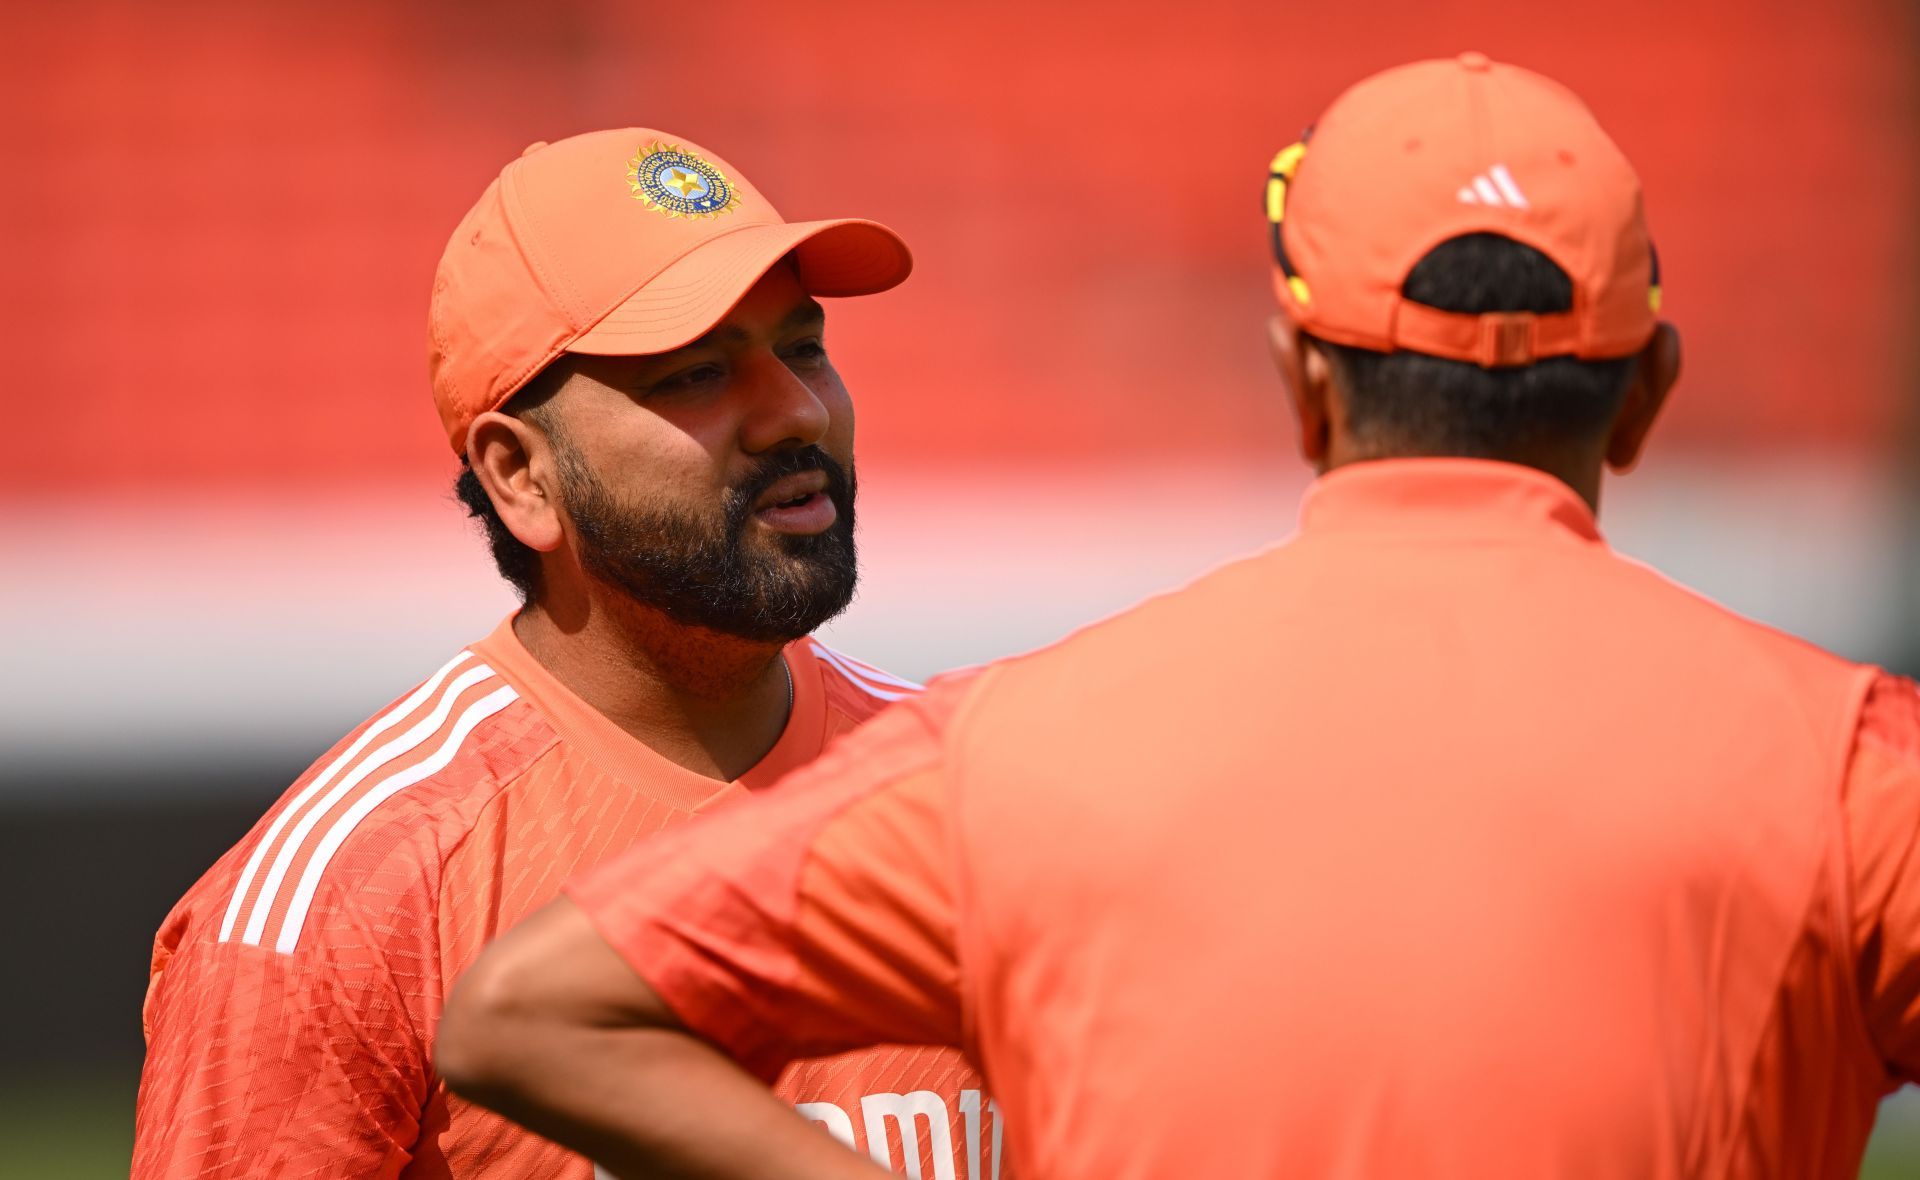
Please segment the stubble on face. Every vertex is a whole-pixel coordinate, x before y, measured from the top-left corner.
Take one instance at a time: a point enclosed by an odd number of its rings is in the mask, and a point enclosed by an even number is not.
[[[854,595],[857,577],[854,525],[855,476],[817,445],[771,455],[711,505],[689,506],[664,496],[630,497],[613,493],[562,434],[550,433],[564,506],[575,527],[582,566],[590,576],[680,623],[755,642],[784,643],[808,634],[845,609]],[[752,518],[755,501],[780,478],[816,470],[824,474],[837,517],[832,527],[812,536],[777,533],[758,528]]]

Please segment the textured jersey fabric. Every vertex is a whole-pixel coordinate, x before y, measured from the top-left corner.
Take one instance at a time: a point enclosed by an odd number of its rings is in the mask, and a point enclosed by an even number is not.
[[[784,785],[754,825],[729,816],[614,860],[566,886],[606,936],[688,1022],[769,1079],[789,1057],[901,1037],[964,1047],[1007,1110],[1011,1165],[1065,1180],[1120,1177],[1745,1178],[1852,1179],[1881,1096],[1920,1073],[1920,703],[1913,683],[1845,662],[1729,613],[1607,549],[1586,506],[1565,486],[1529,468],[1426,459],[1344,467],[1315,485],[1297,538],[1035,653],[942,683],[864,729]]]
[[[563,880],[635,844],[764,788],[916,686],[805,639],[785,649],[796,687],[791,719],[772,751],[735,784],[718,783],[666,761],[560,686],[517,642],[509,621],[330,750],[174,908],[156,939],[145,1015],[148,1049],[137,1111],[135,1177],[592,1177],[592,1164],[448,1093],[431,1068],[431,1045],[447,990],[488,940],[556,895]],[[995,1111],[959,1054],[935,1048],[888,1048],[793,1066],[779,1090],[828,1131],[913,1174],[948,1176],[970,1136],[999,1134]]]

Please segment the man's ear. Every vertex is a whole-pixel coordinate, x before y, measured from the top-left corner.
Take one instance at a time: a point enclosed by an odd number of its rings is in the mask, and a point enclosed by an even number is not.
[[[1651,429],[1681,373],[1682,355],[1679,333],[1671,324],[1661,322],[1647,345],[1637,356],[1633,375],[1607,444],[1606,459],[1608,466],[1616,472],[1627,473],[1637,464]]]
[[[470,466],[490,498],[503,524],[519,541],[538,552],[551,552],[560,546],[564,533],[556,471],[551,444],[543,432],[522,420],[495,410],[479,415],[470,426],[467,439],[467,454]]]
[[[1273,360],[1295,416],[1301,453],[1308,463],[1318,469],[1323,468],[1330,450],[1334,408],[1330,403],[1331,369],[1326,356],[1300,329],[1283,307],[1269,320],[1269,341]]]

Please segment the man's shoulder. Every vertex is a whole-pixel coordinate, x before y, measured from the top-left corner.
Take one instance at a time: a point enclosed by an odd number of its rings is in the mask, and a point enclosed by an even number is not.
[[[239,944],[290,955],[311,937],[315,911],[364,905],[392,911],[430,907],[441,866],[492,798],[556,744],[552,729],[505,678],[471,650],[464,650],[426,680],[373,715],[312,764],[253,827],[183,898],[162,929],[156,960],[187,939]]]
[[[923,685],[884,670],[829,646],[813,636],[801,641],[817,663],[830,712],[838,714],[851,724],[857,725],[894,702],[923,692]]]
[[[1866,695],[1857,731],[1859,744],[1879,750],[1887,757],[1914,771],[1920,771],[1920,687],[1913,679],[1881,671],[1875,678]]]
[[[1872,677],[1872,668],[1740,611],[1642,561],[1611,551],[1604,551],[1598,568],[1610,574],[1605,598],[1595,597],[1589,613],[1604,613],[1609,626],[1617,630],[1633,630],[1670,651],[1708,652],[1715,666],[1725,669],[1729,683],[1762,681],[1802,687],[1824,684],[1853,686]]]
[[[1182,674],[1181,661],[1206,658],[1206,653],[1222,646],[1235,649],[1244,646],[1249,624],[1259,611],[1271,608],[1275,590],[1286,578],[1292,546],[1277,544],[1218,563],[1169,588],[1079,626],[1050,643],[995,660],[979,669],[967,669],[967,681],[985,691],[1008,682],[1065,678],[1091,686],[1143,677],[1162,679]],[[1077,691],[1061,695],[1063,702],[1080,695]]]

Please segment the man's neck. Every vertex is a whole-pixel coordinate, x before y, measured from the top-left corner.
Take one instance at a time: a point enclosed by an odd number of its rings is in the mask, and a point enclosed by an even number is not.
[[[654,609],[591,593],[556,610],[552,604],[532,603],[514,618],[514,633],[532,656],[570,691],[662,756],[690,770],[725,782],[735,779],[762,759],[778,740],[786,724],[791,697],[789,681],[778,643],[754,642],[679,624]]]
[[[1484,458],[1531,467],[1565,482],[1597,515],[1599,507],[1603,464],[1603,457],[1598,451],[1554,450],[1503,455],[1453,455],[1409,452],[1403,453],[1359,448],[1337,437],[1323,461],[1316,466],[1321,475],[1350,463],[1400,458],[1442,458],[1453,457]]]

